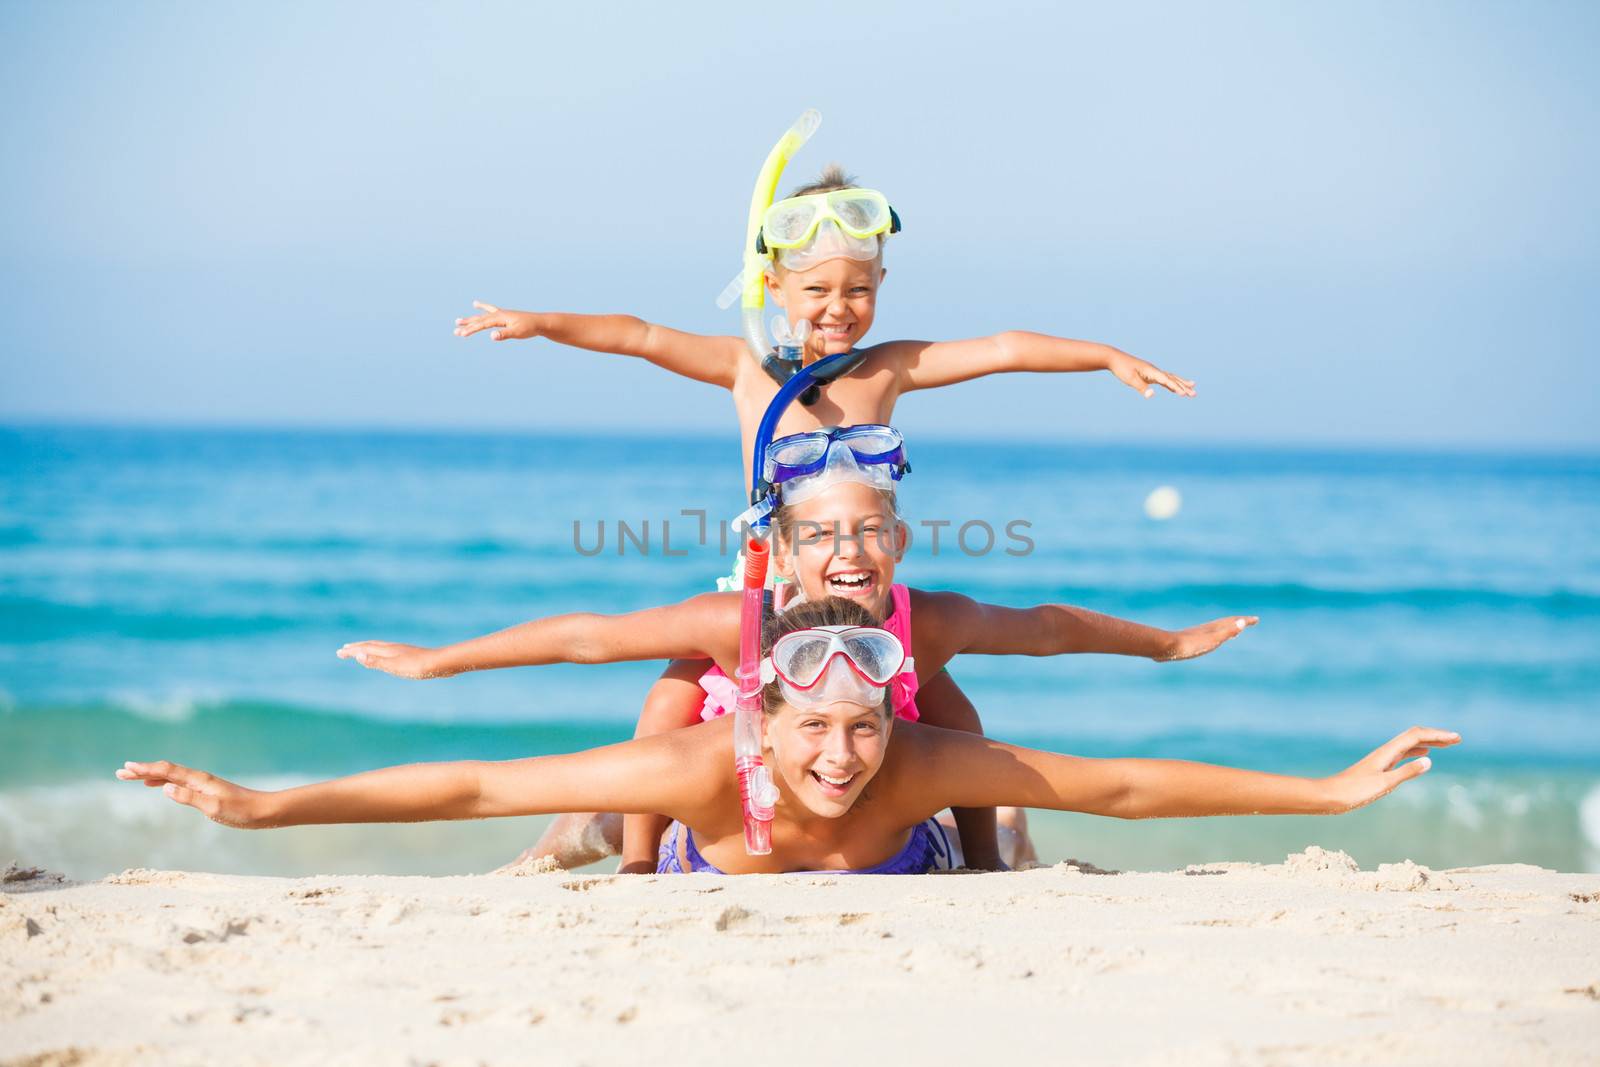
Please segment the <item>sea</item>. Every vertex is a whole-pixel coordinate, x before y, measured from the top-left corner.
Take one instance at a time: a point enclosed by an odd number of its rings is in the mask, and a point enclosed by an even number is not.
[[[274,788],[401,762],[527,757],[626,739],[660,663],[521,668],[431,681],[397,680],[334,657],[343,642],[371,638],[435,645],[559,612],[627,612],[707,591],[730,564],[722,522],[743,508],[737,438],[9,425],[0,431],[0,858],[90,879],[134,867],[270,874],[475,872],[505,863],[537,838],[544,819],[249,831],[228,830],[112,774],[124,760],[174,759],[256,787]],[[900,500],[914,539],[897,579],[1014,607],[1057,601],[1175,629],[1231,613],[1260,615],[1261,624],[1201,660],[1164,664],[1112,656],[960,657],[950,666],[996,738],[1081,755],[1181,758],[1308,775],[1331,775],[1414,723],[1459,730],[1463,744],[1437,755],[1432,772],[1365,809],[1342,816],[1123,821],[1081,814],[1031,813],[1041,859],[1152,871],[1220,861],[1275,862],[1312,844],[1346,851],[1366,867],[1407,858],[1437,868],[1521,862],[1573,872],[1600,868],[1600,456],[920,440]],[[1175,489],[1182,507],[1159,521],[1144,506],[1158,487]]]

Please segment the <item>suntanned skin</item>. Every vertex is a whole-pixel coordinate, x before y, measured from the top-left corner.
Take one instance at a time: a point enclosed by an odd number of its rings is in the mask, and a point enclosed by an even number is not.
[[[1316,780],[1170,760],[1077,758],[1009,745],[981,736],[893,720],[886,712],[840,702],[818,710],[785,706],[764,716],[766,758],[780,791],[769,856],[745,855],[737,783],[728,758],[733,723],[729,718],[585,752],[496,763],[462,762],[400,766],[276,792],[255,791],[171,762],[128,762],[116,777],[162,787],[170,799],[196,808],[217,822],[242,829],[311,824],[475,819],[579,810],[664,813],[688,825],[705,859],[730,874],[862,868],[885,861],[905,846],[911,828],[946,807],[1020,806],[1075,811],[1129,819],[1237,814],[1333,814],[1362,807],[1429,769],[1428,750],[1458,743],[1455,733],[1425,727],[1410,728],[1339,774]],[[847,787],[830,793],[812,772],[850,779]]]
[[[735,592],[701,594],[677,603],[619,615],[579,613],[536,619],[492,634],[436,649],[382,641],[354,641],[337,650],[339,656],[407,679],[445,677],[468,671],[560,663],[604,663],[657,659],[712,660],[732,678],[737,668],[742,595]],[[982,603],[958,593],[911,590],[915,668],[920,685],[929,683],[957,653],[1045,656],[1073,653],[1099,653],[1177,660],[1206,654],[1256,622],[1255,616],[1229,616],[1182,630],[1168,631],[1068,605],[1047,604],[1021,609]],[[795,512],[833,533],[811,544],[775,550],[774,565],[814,599],[834,595],[857,600],[878,618],[886,616],[895,568],[893,517],[883,514],[883,498],[869,487],[850,482],[833,487]],[[844,575],[861,583],[849,588],[831,584],[831,577]]]
[[[875,320],[877,299],[886,275],[881,258],[868,262],[839,258],[798,273],[773,264],[764,280],[771,305],[783,309],[792,329],[802,320],[814,326],[802,357],[803,364],[860,347],[864,357],[851,372],[826,385],[814,405],[791,404],[779,419],[776,436],[831,426],[891,422],[899,395],[1005,372],[1064,373],[1105,370],[1148,398],[1156,385],[1181,396],[1195,396],[1195,384],[1108,345],[1016,330],[968,340],[938,342],[903,340],[862,347]],[[741,337],[694,335],[625,315],[592,315],[515,311],[475,301],[478,314],[457,319],[455,333],[463,338],[486,330],[494,341],[543,338],[574,347],[641,358],[675,374],[730,391],[741,427],[741,463],[747,486],[757,427],[779,387],[751,358]],[[699,706],[681,683],[704,667],[681,659],[672,663],[647,695],[639,730],[675,728],[693,722]],[[926,722],[981,732],[981,722],[953,682],[918,701]],[[956,812],[968,862],[992,869],[1000,864],[992,813]],[[624,820],[623,871],[653,870],[656,841],[664,820],[639,815]],[[551,832],[558,837],[572,838],[577,827],[561,822]]]
[[[559,816],[537,843],[522,853],[515,862],[552,855],[569,867],[584,866],[620,852],[622,860],[617,873],[653,873],[657,870],[659,844],[670,820],[659,814],[572,813]],[[698,724],[704,692],[697,683],[706,661],[676,661],[653,686],[634,735],[644,737]],[[995,810],[957,808],[953,812],[965,866],[999,870],[1003,862],[1013,864],[1032,857],[1032,847],[1024,832],[1014,840],[1017,856],[1006,860],[999,847]],[[917,692],[916,700],[924,723],[979,734],[983,732],[978,712],[947,671],[941,671]],[[1025,816],[1016,811],[1006,813],[1012,822],[1026,824]]]
[[[990,336],[956,341],[899,340],[863,347],[864,360],[850,373],[827,385],[815,406],[791,405],[779,421],[777,436],[831,426],[891,422],[897,400],[903,393],[951,385],[992,374],[1012,372],[1065,373],[1105,370],[1148,398],[1156,385],[1180,396],[1195,396],[1194,382],[1169,373],[1109,345],[1025,331],[1008,331]],[[757,426],[779,388],[751,357],[741,337],[695,335],[628,316],[513,311],[475,301],[480,313],[456,320],[455,334],[464,337],[487,330],[493,340],[545,338],[568,346],[644,359],[673,373],[730,390],[740,423],[746,486]],[[815,326],[803,356],[804,364],[858,347],[875,320],[877,296],[886,273],[880,263],[835,258],[802,273],[775,268],[766,278],[771,304],[783,309],[792,326],[804,319]]]
[[[418,679],[447,677],[471,671],[564,663],[596,664],[669,658],[713,661],[733,678],[739,662],[740,593],[704,593],[675,604],[618,615],[580,613],[536,619],[489,635],[436,649],[378,641],[358,641],[340,648],[339,656],[397,676]],[[1207,645],[1206,652],[1241,632],[1235,616],[1179,631],[1167,631],[1067,605],[1014,608],[980,603],[958,593],[911,590],[915,621],[913,654],[919,685],[928,683],[957,653],[1044,656],[1088,652],[1136,656],[1165,661],[1203,654],[1186,650]]]
[[[564,662],[596,663],[668,658],[676,660],[650,691],[638,733],[680,728],[698,721],[703,692],[686,684],[703,672],[707,658],[735,678],[739,651],[740,593],[707,593],[673,605],[617,616],[586,614],[549,617],[438,650],[374,640],[350,643],[337,652],[368,667],[409,678],[441,677],[474,670]],[[944,669],[956,654],[1014,654],[1038,656],[1088,652],[1177,660],[1206,654],[1257,621],[1254,616],[1229,616],[1180,631],[1167,631],[1062,604],[1015,608],[980,603],[958,593],[911,590],[913,648],[919,690],[916,702],[925,724],[981,733],[978,714]],[[797,532],[807,523],[818,535],[775,543],[774,566],[813,599],[834,595],[858,601],[875,617],[886,617],[899,551],[903,546],[881,494],[864,485],[845,482],[792,509]],[[1000,865],[992,812],[955,812],[968,863],[991,868]],[[625,820],[623,869],[637,872],[652,868],[663,821],[640,815]],[[830,584],[840,574],[859,581],[849,588]]]

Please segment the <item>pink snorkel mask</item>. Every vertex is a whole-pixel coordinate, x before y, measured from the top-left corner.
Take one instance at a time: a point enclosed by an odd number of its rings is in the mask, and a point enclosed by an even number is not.
[[[761,664],[761,680],[764,685],[776,681],[786,701],[797,708],[820,708],[840,701],[872,708],[884,704],[891,681],[903,671],[914,667],[897,636],[881,627],[827,626],[793,631],[779,638]]]

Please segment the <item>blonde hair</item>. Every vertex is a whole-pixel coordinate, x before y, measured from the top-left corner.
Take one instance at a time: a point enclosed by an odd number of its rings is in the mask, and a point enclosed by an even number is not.
[[[788,194],[788,198],[847,189],[859,188],[856,177],[847,174],[839,163],[830,163],[824,169],[817,179],[794,189]]]

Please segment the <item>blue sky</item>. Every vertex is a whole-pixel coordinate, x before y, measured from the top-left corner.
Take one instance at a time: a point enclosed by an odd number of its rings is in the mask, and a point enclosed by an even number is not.
[[[1600,156],[1600,9],[1591,4],[1196,4],[422,5],[32,4],[0,4],[0,266],[7,337],[0,349],[0,418],[419,427],[728,429],[732,410],[723,394],[614,357],[450,336],[451,321],[476,298],[541,310],[625,311],[690,330],[733,333],[736,322],[712,300],[736,267],[750,180],[770,142],[807,105],[823,111],[824,127],[791,167],[790,185],[835,159],[891,196],[907,226],[891,245],[876,338],[970,336],[1019,327],[1108,341],[1200,382],[1198,401],[1143,400],[1109,380],[1006,377],[905,399],[898,419],[908,432],[1077,438],[1593,449],[1600,237],[1593,192]]]

